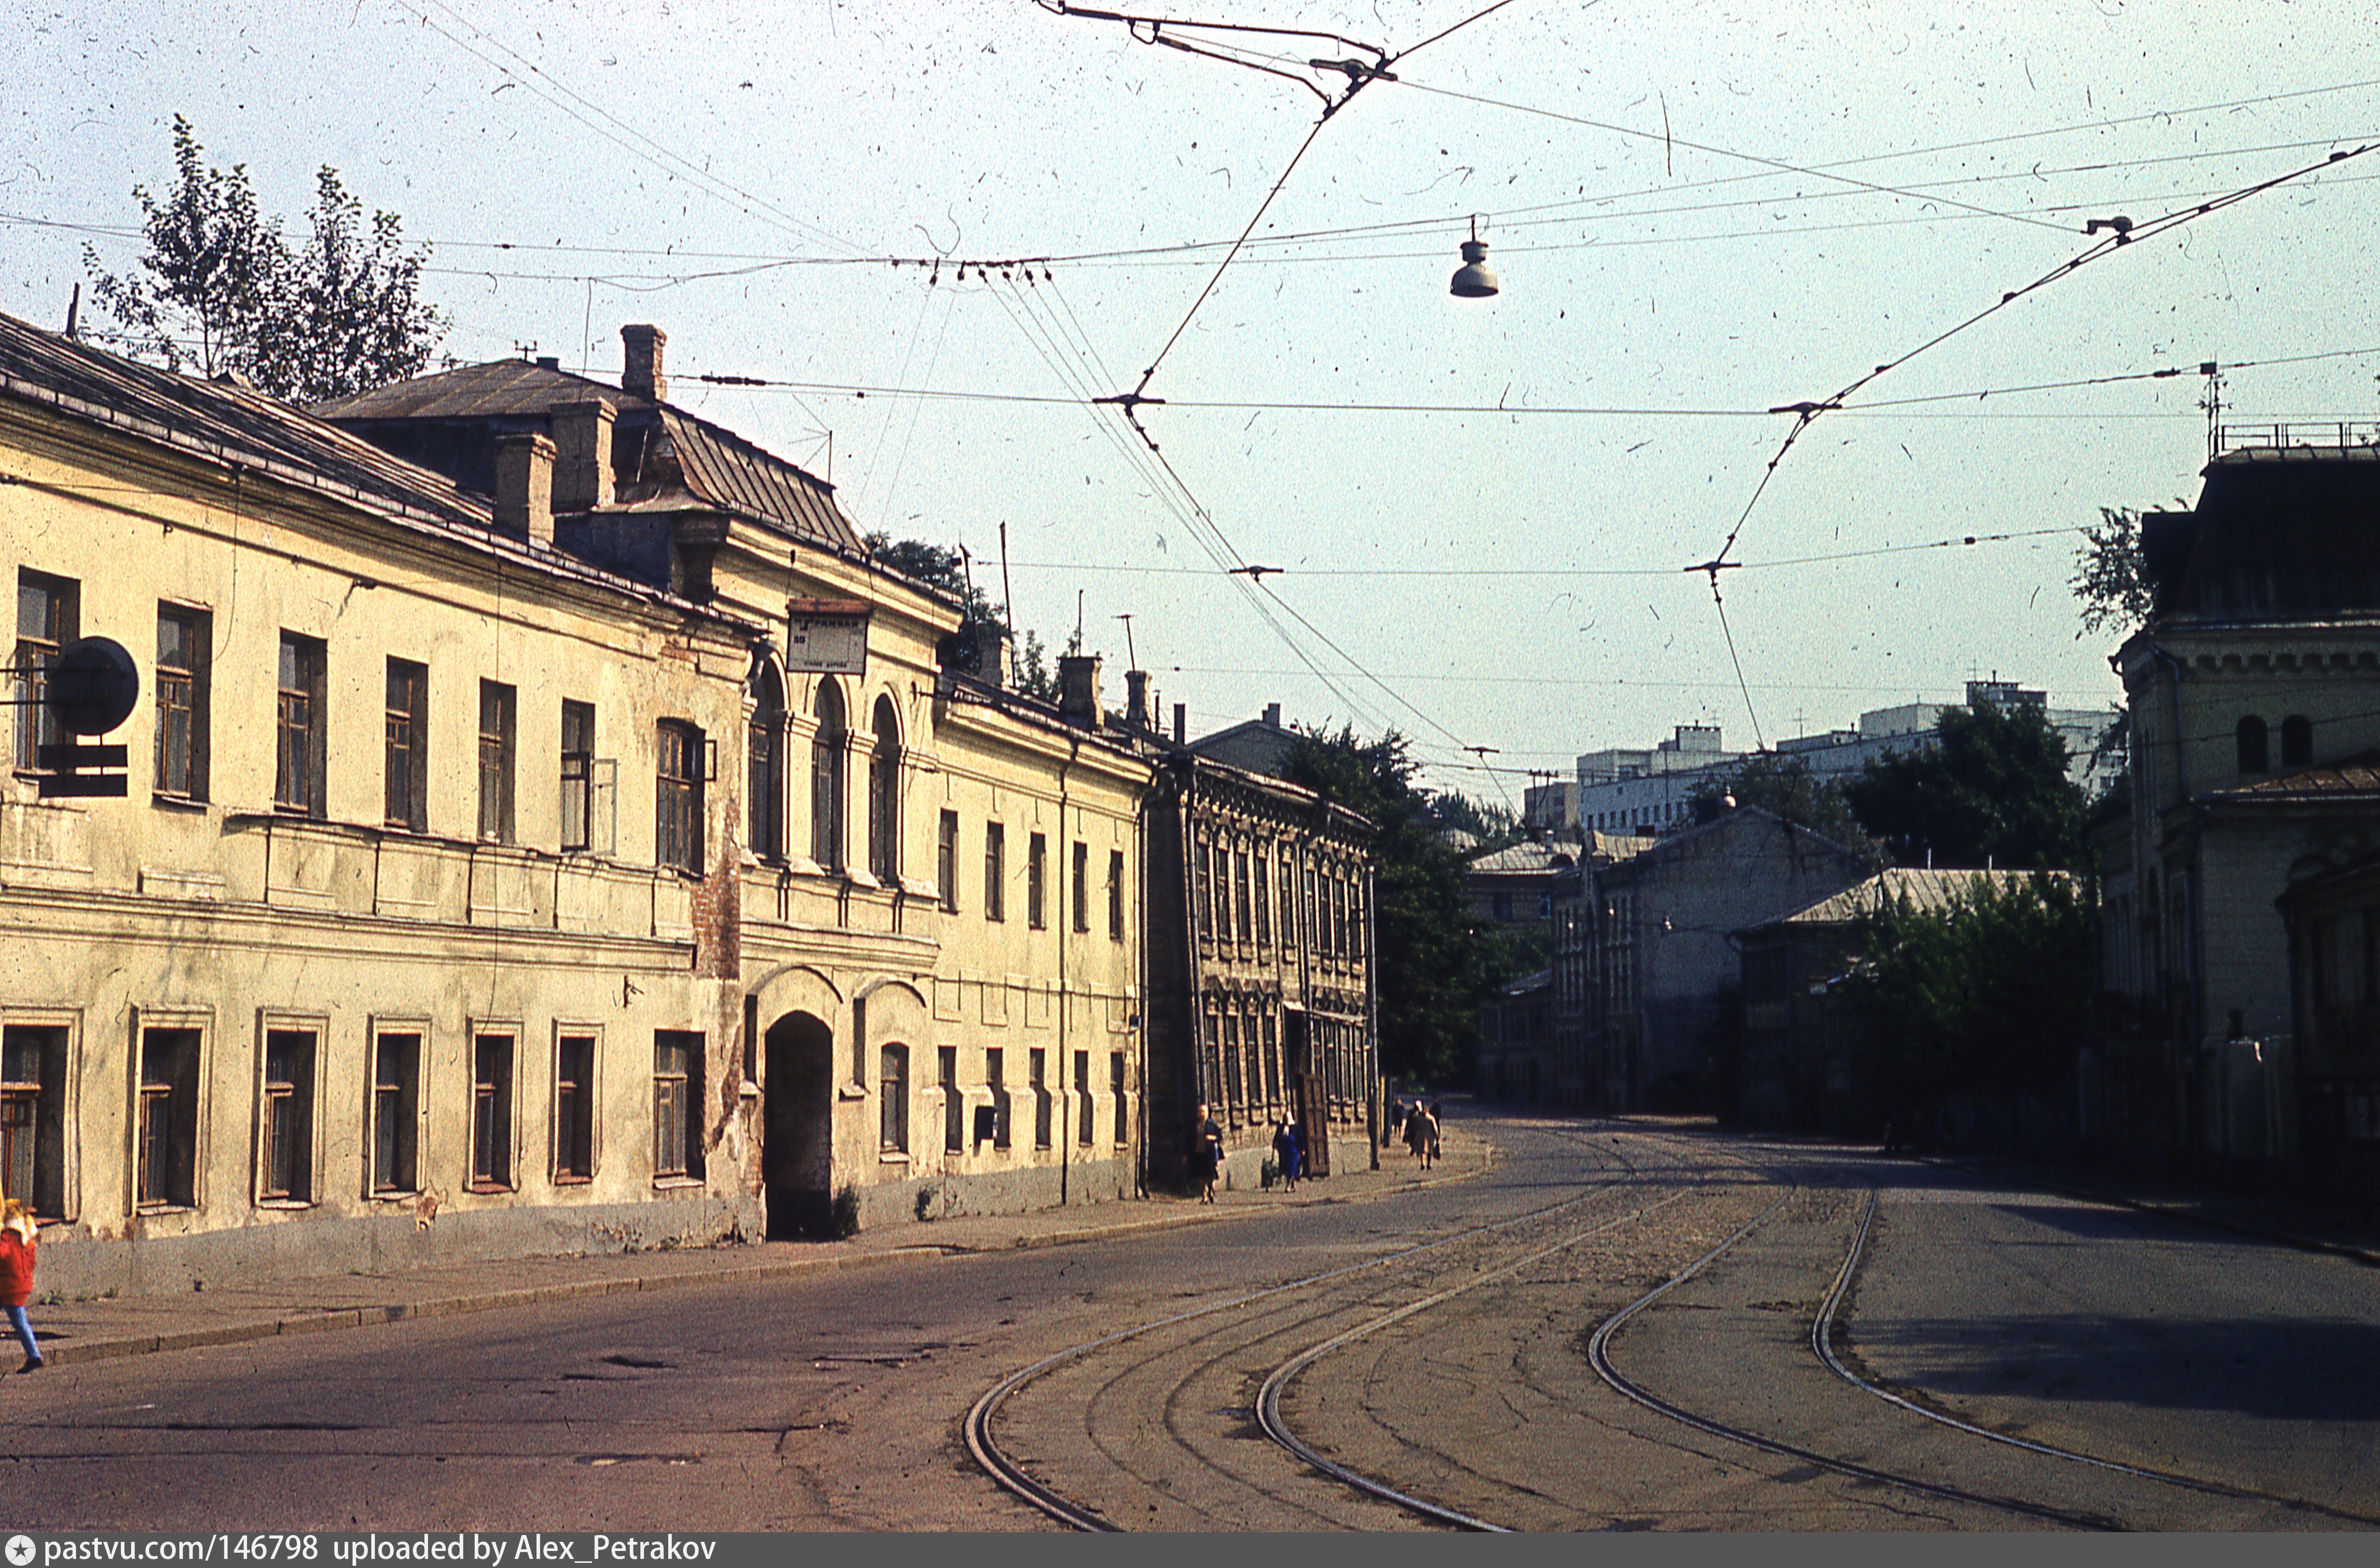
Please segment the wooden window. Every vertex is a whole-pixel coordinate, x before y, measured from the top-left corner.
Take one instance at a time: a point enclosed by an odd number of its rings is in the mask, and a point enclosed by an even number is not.
[[[1075,841],[1073,845],[1071,867],[1072,878],[1070,895],[1073,929],[1077,932],[1087,932],[1089,928],[1088,879],[1088,845],[1081,841]]]
[[[1035,1104],[1035,1148],[1047,1149],[1052,1144],[1053,1100],[1047,1079],[1047,1050],[1034,1047],[1028,1053],[1029,1086]]]
[[[874,742],[869,762],[868,820],[870,873],[885,886],[897,885],[900,869],[899,782],[901,753],[897,719],[890,698],[879,697],[874,709]]]
[[[271,1029],[266,1032],[257,1194],[263,1200],[302,1204],[313,1201],[313,1112],[317,1035],[311,1030]]]
[[[657,1179],[699,1179],[703,1173],[701,1123],[704,1035],[694,1031],[659,1030],[655,1035],[653,1082],[654,1134],[654,1172]]]
[[[955,811],[944,810],[940,813],[937,862],[938,891],[941,906],[945,912],[955,912],[957,908],[956,881],[959,853],[959,817]]]
[[[29,1204],[37,1217],[49,1220],[66,1217],[66,1095],[69,1038],[65,1027],[11,1023],[0,1027],[0,1195]]]
[[[386,1032],[375,1036],[370,1115],[372,1125],[370,1191],[379,1197],[409,1194],[419,1190],[418,1155],[421,1036],[412,1032]]]
[[[1126,1086],[1126,1058],[1123,1051],[1111,1051],[1110,1056],[1110,1082],[1112,1108],[1112,1141],[1119,1146],[1128,1143],[1128,1124],[1125,1091]]]
[[[1121,943],[1125,938],[1124,855],[1120,849],[1110,852],[1108,863],[1108,922],[1111,940]]]
[[[1010,1097],[1004,1083],[1004,1048],[987,1048],[985,1052],[986,1065],[986,1083],[991,1103],[990,1107],[993,1116],[993,1142],[995,1149],[1005,1150],[1011,1147]]]
[[[477,1190],[505,1190],[514,1187],[514,1037],[508,1034],[486,1033],[476,1036],[473,1053],[474,1074],[470,1185]]]
[[[699,876],[703,869],[704,784],[707,760],[702,734],[696,726],[678,721],[661,721],[658,727],[656,864]]]
[[[155,671],[155,793],[181,799],[203,802],[208,796],[209,703],[212,617],[207,612],[161,603],[158,615]]]
[[[324,763],[326,718],[323,701],[325,647],[321,641],[284,631],[280,638],[276,703],[276,760],[274,802],[277,808],[318,819],[325,815]]]
[[[987,822],[984,856],[984,913],[988,920],[997,922],[1004,920],[1004,825],[999,822]]]
[[[1035,833],[1029,835],[1027,878],[1027,915],[1029,927],[1036,930],[1046,927],[1045,892],[1047,848],[1045,834]]]
[[[594,1175],[595,1074],[597,1039],[590,1035],[563,1034],[557,1039],[553,1104],[553,1178],[559,1183],[573,1184],[589,1181]]]
[[[957,1069],[958,1050],[953,1046],[938,1047],[938,1070],[944,1113],[944,1149],[948,1152],[962,1152],[965,1148],[965,1098],[958,1085]]]
[[[1232,854],[1234,907],[1236,915],[1234,925],[1235,940],[1244,942],[1252,942],[1254,936],[1249,856],[1242,849]]]
[[[1096,1130],[1096,1112],[1089,1083],[1089,1051],[1077,1050],[1074,1055],[1074,1087],[1077,1101],[1076,1139],[1078,1144],[1087,1147],[1094,1142]]]
[[[16,765],[19,771],[36,772],[40,747],[72,742],[46,704],[49,673],[78,636],[79,585],[73,580],[20,569],[18,577],[18,632],[11,666],[16,677]]]
[[[755,708],[747,725],[747,812],[749,846],[759,860],[774,862],[784,854],[785,739],[785,714],[783,687],[773,669],[764,666],[754,678]]]
[[[136,1155],[136,1202],[142,1209],[195,1207],[200,1033],[195,1028],[152,1027],[142,1029]]]
[[[1256,941],[1260,947],[1269,944],[1271,937],[1270,901],[1267,857],[1260,852],[1255,856],[1253,863],[1253,900]]]
[[[585,851],[593,847],[595,715],[593,705],[566,699],[562,704],[560,770],[560,848],[566,851]]]
[[[426,832],[428,685],[426,665],[393,657],[386,662],[384,730],[384,824],[419,833]]]
[[[479,795],[479,835],[481,839],[508,845],[515,840],[516,688],[510,685],[482,679],[480,683],[478,738]]]
[[[880,1054],[880,1148],[887,1153],[906,1153],[908,1149],[908,1049],[903,1044],[882,1046]]]
[[[816,699],[816,723],[811,750],[811,857],[821,869],[839,869],[843,863],[845,729],[844,703],[838,683],[822,678]]]

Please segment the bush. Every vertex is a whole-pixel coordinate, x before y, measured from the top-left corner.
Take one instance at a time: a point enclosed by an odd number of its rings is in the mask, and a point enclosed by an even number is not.
[[[848,1239],[859,1231],[859,1200],[856,1187],[847,1185],[836,1190],[832,1201],[829,1230],[831,1239]]]

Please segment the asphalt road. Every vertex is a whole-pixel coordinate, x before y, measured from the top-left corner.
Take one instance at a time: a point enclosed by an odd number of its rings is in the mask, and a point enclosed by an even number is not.
[[[1000,1488],[967,1452],[965,1413],[1012,1372],[1060,1356],[1001,1404],[987,1424],[995,1446],[1045,1486],[1128,1529],[1439,1527],[1317,1470],[1266,1438],[1256,1413],[1266,1380],[1315,1346],[1340,1341],[1281,1385],[1280,1416],[1301,1440],[1345,1469],[1492,1524],[1519,1528],[2359,1528],[2380,1523],[2380,1275],[2349,1261],[1857,1151],[1755,1144],[1648,1124],[1475,1121],[1501,1152],[1482,1180],[1060,1248],[907,1259],[857,1271],[610,1296],[57,1368],[0,1388],[0,1439],[15,1460],[12,1525],[35,1528],[1039,1529],[1053,1523]],[[1850,1381],[1814,1352],[1812,1331],[1857,1245],[1831,1341]],[[1657,1290],[1600,1343],[1597,1331]]]

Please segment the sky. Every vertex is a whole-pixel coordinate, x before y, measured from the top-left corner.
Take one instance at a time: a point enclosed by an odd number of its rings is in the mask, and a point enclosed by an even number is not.
[[[2015,679],[2063,708],[2109,708],[2122,695],[2069,591],[2079,532],[2107,507],[2186,504],[2207,455],[2211,360],[2226,424],[2380,419],[2380,330],[2362,275],[2380,185],[2380,4],[2089,0],[1682,1],[1381,0],[1356,6],[1246,0],[1103,9],[1336,36],[1127,25],[1018,0],[785,0],[764,5],[370,0],[292,7],[160,0],[34,6],[0,108],[0,310],[55,329],[87,262],[120,272],[139,254],[137,186],[167,187],[174,115],[296,228],[322,164],[430,251],[426,292],[451,318],[442,350],[464,363],[531,352],[615,380],[623,322],[662,325],[674,400],[828,478],[858,527],[966,549],[978,582],[1054,650],[1079,626],[1117,704],[1132,660],[1200,734],[1281,704],[1289,722],[1407,735],[1431,784],[1515,806],[1531,772],[1567,777],[1577,754],[1717,723],[1731,749],[1854,723],[1863,710],[1961,699],[1968,678]],[[1475,228],[1502,292],[1462,300],[1447,286]],[[1308,64],[1389,56],[1390,81]],[[2120,213],[2141,231],[2119,246],[2085,225]]]

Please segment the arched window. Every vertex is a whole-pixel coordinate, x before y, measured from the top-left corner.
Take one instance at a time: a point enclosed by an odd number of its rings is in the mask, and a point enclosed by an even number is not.
[[[845,718],[839,685],[830,678],[820,680],[816,705],[817,725],[812,742],[811,858],[824,869],[839,869],[843,863]]]
[[[899,867],[898,785],[900,746],[895,711],[889,697],[879,697],[873,715],[874,745],[870,760],[868,786],[868,864],[871,874],[889,886],[897,881]]]
[[[778,860],[783,856],[784,748],[784,707],[782,685],[773,670],[765,666],[755,675],[755,708],[748,725],[748,783],[747,810],[749,824],[748,842],[755,855],[764,860]]]
[[[2289,715],[2281,723],[2281,762],[2284,767],[2301,767],[2312,765],[2312,733],[2310,721],[2304,715]]]
[[[2239,773],[2254,774],[2267,772],[2269,764],[2266,723],[2259,717],[2251,715],[2240,721],[2236,730]]]

